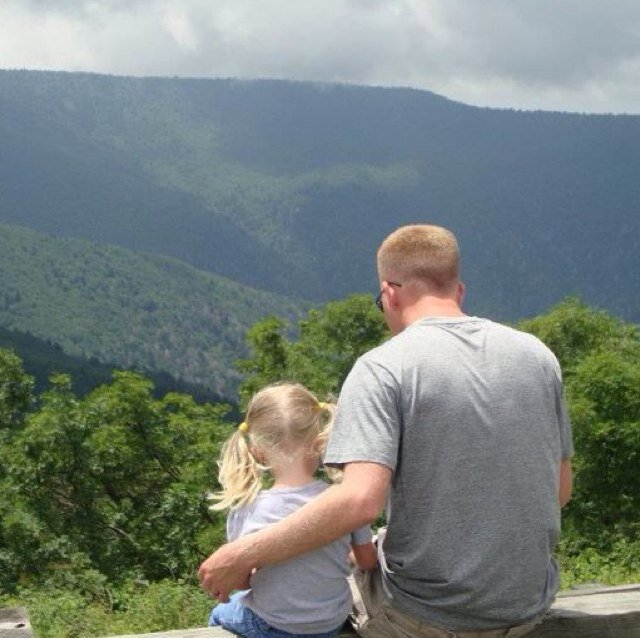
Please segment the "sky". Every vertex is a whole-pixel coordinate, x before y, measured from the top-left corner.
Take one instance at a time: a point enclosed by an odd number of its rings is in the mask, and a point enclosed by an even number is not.
[[[94,72],[119,75],[200,77],[279,78],[385,86],[406,86],[429,90],[452,99],[480,106],[600,113],[640,113],[640,0],[0,0],[0,67]]]

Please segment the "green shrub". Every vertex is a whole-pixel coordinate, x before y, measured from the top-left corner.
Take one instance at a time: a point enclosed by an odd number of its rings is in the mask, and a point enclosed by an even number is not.
[[[579,584],[590,583],[599,583],[607,585],[615,585],[633,582],[640,582],[640,541],[631,541],[626,538],[608,539],[605,534],[598,545],[590,545],[582,539],[572,541],[564,539],[560,542],[558,555],[561,568],[562,580],[562,588],[566,589]]]
[[[142,633],[205,626],[213,602],[195,585],[179,581],[164,580],[153,583],[130,581],[118,588],[110,589],[105,587],[92,590],[62,590],[51,585],[36,590],[22,591],[18,598],[5,599],[5,603],[24,606],[28,609],[31,623],[38,638],[87,638],[132,633]]]

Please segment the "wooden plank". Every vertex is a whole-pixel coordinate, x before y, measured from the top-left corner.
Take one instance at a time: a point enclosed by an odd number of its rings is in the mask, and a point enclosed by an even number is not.
[[[542,626],[527,634],[526,638],[640,638],[640,612],[626,614],[598,616],[591,615],[577,616],[571,614],[567,615],[561,613],[549,618]],[[183,630],[137,635],[122,636],[113,638],[230,638],[235,635],[219,627]],[[355,638],[354,632],[347,630],[339,634],[345,638]]]
[[[543,624],[525,638],[640,638],[640,584],[611,587],[596,586],[563,592],[559,594],[548,617]],[[202,628],[123,636],[117,638],[229,638],[235,635],[219,627],[213,628]],[[354,632],[346,630],[340,636],[354,638]],[[1,633],[0,638],[5,638]]]
[[[586,613],[594,615],[604,615],[621,614],[633,612],[640,612],[640,585],[624,585],[615,587],[596,587],[574,591],[567,591],[559,594],[553,608]]]
[[[542,625],[526,636],[526,638],[640,638],[640,612],[617,614],[598,615],[560,610],[551,614]]]
[[[640,638],[640,584],[611,587],[595,586],[566,591],[559,593],[548,617],[542,625],[529,635],[529,638]]]
[[[198,628],[149,633],[143,634],[135,634],[115,636],[109,638],[228,638],[234,634],[218,627],[204,628]]]

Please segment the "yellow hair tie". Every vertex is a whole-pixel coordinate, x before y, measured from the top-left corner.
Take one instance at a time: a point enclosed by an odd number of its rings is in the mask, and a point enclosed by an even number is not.
[[[320,410],[325,410],[329,409],[330,405],[330,404],[323,402],[318,402],[318,406]]]
[[[249,426],[247,422],[245,421],[243,421],[238,427],[238,429],[241,433],[246,434],[249,430]]]

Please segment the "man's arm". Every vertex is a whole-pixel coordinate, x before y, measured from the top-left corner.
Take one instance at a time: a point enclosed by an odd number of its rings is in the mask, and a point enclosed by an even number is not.
[[[330,488],[318,497],[284,520],[223,546],[203,562],[199,570],[200,581],[203,589],[224,603],[233,589],[246,588],[252,570],[267,565],[281,562],[330,543],[358,528],[375,520],[385,505],[391,476],[391,469],[383,465],[367,462],[354,462],[345,465],[343,479],[341,483]]]
[[[561,508],[563,507],[570,501],[572,490],[572,476],[571,461],[568,457],[561,461],[559,471],[559,480],[558,497]]]

